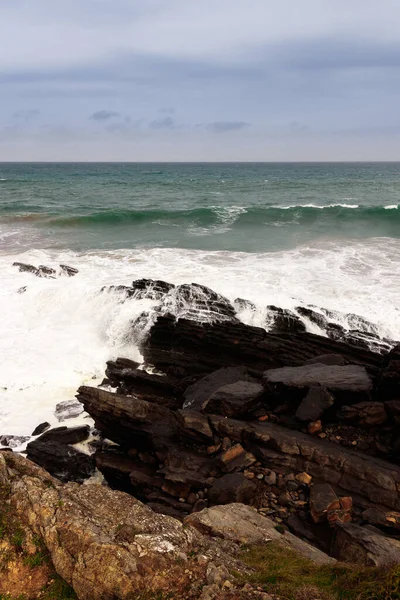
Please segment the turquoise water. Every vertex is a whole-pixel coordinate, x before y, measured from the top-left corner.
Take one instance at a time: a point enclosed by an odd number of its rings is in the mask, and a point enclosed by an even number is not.
[[[19,252],[29,248],[85,250],[102,249],[171,247],[210,250],[262,252],[290,249],[306,243],[336,240],[357,240],[375,238],[400,238],[400,163],[313,164],[28,164],[2,163],[0,167],[0,249]]]

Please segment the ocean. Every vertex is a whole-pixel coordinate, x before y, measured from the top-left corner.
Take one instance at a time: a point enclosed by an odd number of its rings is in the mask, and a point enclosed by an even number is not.
[[[97,383],[104,375],[105,361],[121,356],[140,359],[132,334],[132,322],[144,310],[152,309],[152,301],[123,301],[118,293],[101,294],[102,286],[125,284],[142,277],[163,279],[175,283],[197,282],[209,286],[232,300],[240,296],[256,303],[257,311],[244,311],[238,316],[247,323],[268,328],[267,304],[290,308],[307,304],[335,311],[337,322],[346,326],[346,315],[353,312],[372,322],[380,335],[400,340],[400,163],[196,164],[28,164],[0,163],[0,311],[0,435],[30,435],[35,426],[46,419],[55,426],[54,405],[73,398],[81,383]],[[63,263],[80,269],[76,277],[40,278],[11,266],[15,261],[58,268]],[[25,285],[25,294],[16,292]]]

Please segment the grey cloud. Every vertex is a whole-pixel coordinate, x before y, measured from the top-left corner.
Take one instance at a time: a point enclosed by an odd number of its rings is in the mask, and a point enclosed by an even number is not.
[[[205,125],[206,129],[213,131],[217,133],[225,133],[225,132],[241,130],[245,128],[250,126],[250,124],[246,122],[242,121],[216,121],[218,122],[209,123]]]
[[[176,113],[175,108],[171,107],[169,107],[159,108],[158,112],[166,114],[171,114],[169,115]]]
[[[113,118],[120,117],[120,113],[112,111],[106,110],[101,110],[94,113],[90,116],[90,119],[95,121],[102,122],[107,121]]]
[[[33,119],[39,115],[40,114],[40,110],[36,109],[23,109],[25,110],[20,110],[14,113],[13,117],[18,120],[29,121]]]
[[[154,120],[149,123],[149,127],[152,129],[169,129],[173,127],[174,127],[174,120],[170,117],[166,117],[158,120]]]

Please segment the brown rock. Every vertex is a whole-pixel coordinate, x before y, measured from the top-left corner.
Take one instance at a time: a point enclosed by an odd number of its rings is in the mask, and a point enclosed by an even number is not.
[[[331,511],[340,509],[340,503],[338,498],[332,487],[328,484],[314,484],[311,489],[310,494],[310,510],[313,520],[317,523],[321,522],[327,518],[327,514]]]
[[[254,498],[256,488],[256,484],[246,478],[241,474],[237,473],[235,474],[228,474],[216,480],[209,490],[209,494],[208,494],[210,503],[214,505],[222,504],[228,504],[233,502],[237,502],[246,504],[250,504]]]
[[[322,424],[320,420],[317,420],[317,421],[309,423],[308,426],[308,433],[311,435],[315,435],[321,432],[322,430]]]
[[[335,537],[333,542],[332,553],[337,559],[362,565],[379,567],[382,566],[387,566],[400,563],[400,541],[396,539],[386,537],[378,530],[370,526],[363,527],[353,524],[338,524],[335,531]]]

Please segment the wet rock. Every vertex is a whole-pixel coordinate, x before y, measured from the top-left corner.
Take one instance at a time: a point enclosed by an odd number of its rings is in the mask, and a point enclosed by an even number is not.
[[[84,410],[81,403],[78,400],[72,399],[70,400],[62,401],[56,405],[55,412],[54,414],[59,422],[62,422],[66,420],[74,418],[80,415]]]
[[[48,267],[44,265],[39,265],[36,275],[40,277],[55,278],[56,274],[56,270],[50,267]]]
[[[385,356],[383,368],[378,383],[378,393],[386,400],[400,400],[400,343]]]
[[[163,297],[176,287],[172,284],[161,280],[143,279],[145,278],[133,281],[131,285],[132,295],[137,299],[141,299],[160,300],[164,298]]]
[[[387,537],[378,530],[371,526],[361,527],[355,524],[338,524],[335,530],[335,535],[332,547],[332,553],[337,559],[361,565],[378,567],[387,566],[400,563],[400,540]]]
[[[18,294],[22,294],[26,292],[27,290],[27,286],[24,286],[20,287],[17,291]]]
[[[234,307],[237,312],[245,310],[248,310],[252,312],[256,312],[257,308],[255,304],[252,302],[248,300],[240,298],[236,298],[233,303]]]
[[[75,444],[84,441],[89,437],[90,429],[89,425],[85,425],[69,428],[63,426],[51,429],[43,433],[37,441],[44,442],[53,441],[62,444]]]
[[[78,269],[75,268],[64,264],[60,264],[61,274],[70,277],[74,276],[79,273]]]
[[[249,504],[253,501],[256,490],[257,489],[256,484],[249,480],[241,474],[237,473],[233,474],[227,474],[215,481],[209,490],[209,500],[212,505],[224,504],[228,504],[233,502],[237,502],[245,504]]]
[[[297,315],[288,309],[284,309],[271,305],[267,306],[268,315],[272,320],[273,323],[270,331],[274,333],[302,333],[306,331],[305,325]]]
[[[12,266],[13,266],[17,267],[20,272],[29,272],[35,275],[39,274],[38,273],[38,269],[35,266],[19,262],[14,262]]]
[[[264,387],[260,384],[247,381],[237,381],[237,382],[225,385],[221,387],[210,396],[208,401],[202,409],[209,413],[225,415],[229,417],[245,415],[258,405],[264,393]]]
[[[308,319],[314,324],[321,328],[322,330],[326,330],[328,325],[328,321],[324,315],[308,307],[298,306],[296,309],[297,313],[304,317]],[[337,364],[336,362],[332,364]]]
[[[354,424],[360,427],[364,427],[368,428],[382,425],[386,422],[388,417],[383,403],[379,402],[363,402],[347,406],[343,406],[337,413],[337,418],[342,421]]]
[[[302,421],[315,421],[319,420],[326,410],[334,404],[334,399],[325,387],[313,385],[301,402],[295,414],[296,418]]]
[[[184,401],[183,408],[188,409],[201,411],[205,409],[212,395],[224,386],[242,381],[253,381],[245,367],[226,367],[213,372],[199,380],[187,388],[184,393]]]
[[[384,405],[388,414],[390,419],[393,420],[396,425],[400,425],[400,399],[398,400],[391,400],[384,403]]]
[[[37,436],[43,433],[50,428],[50,423],[46,422],[43,422],[35,428],[31,435],[33,436]]]
[[[67,444],[54,441],[41,441],[39,438],[28,444],[27,449],[27,455],[30,460],[36,464],[42,467],[52,475],[63,481],[71,481],[82,482],[94,473],[94,462],[93,458],[78,451]]]
[[[314,435],[319,434],[322,430],[322,423],[320,420],[316,420],[318,421],[310,422],[308,425],[307,430],[310,435]]]
[[[184,438],[192,439],[201,443],[209,443],[213,441],[214,435],[206,416],[199,412],[190,410],[182,410],[177,412],[177,417],[180,430],[180,435]]]
[[[11,448],[16,448],[22,445],[27,442],[30,438],[30,436],[5,435],[1,435],[0,438],[0,445],[5,446]]]
[[[226,321],[237,322],[236,313],[235,309],[228,299],[205,286],[194,283],[176,286],[164,299],[163,306],[163,311],[169,312],[177,317],[191,318],[201,322],[213,322],[217,321],[222,322]]]

